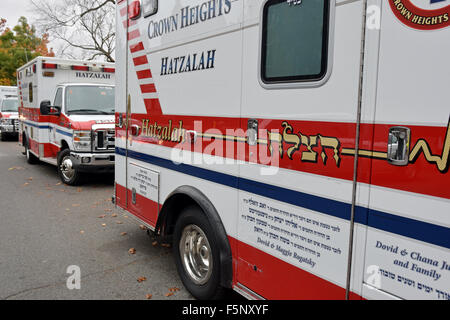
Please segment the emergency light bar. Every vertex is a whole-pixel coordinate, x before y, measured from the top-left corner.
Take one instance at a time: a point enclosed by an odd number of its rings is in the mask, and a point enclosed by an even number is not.
[[[43,63],[42,66],[43,69],[57,69],[57,64]]]
[[[115,68],[103,68],[103,72],[111,73],[115,73]]]
[[[100,72],[115,73],[115,68],[104,67],[98,66],[91,66],[71,65],[59,64],[47,63],[43,62],[42,64],[42,68],[45,69],[51,69],[68,70],[85,71]]]
[[[71,66],[72,71],[73,70],[82,71],[89,71],[89,67],[87,66]]]
[[[139,1],[135,1],[131,3],[128,8],[128,15],[130,19],[135,19],[139,17],[140,15],[140,11],[141,11],[140,7],[140,3]]]

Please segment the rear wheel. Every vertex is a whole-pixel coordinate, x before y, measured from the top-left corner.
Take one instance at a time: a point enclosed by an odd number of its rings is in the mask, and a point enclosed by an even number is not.
[[[28,139],[27,139],[24,144],[25,148],[25,152],[26,158],[28,164],[37,164],[39,161],[38,157],[35,156],[30,150],[29,143]]]
[[[203,300],[212,299],[217,299],[223,296],[224,290],[220,285],[220,279],[221,269],[218,245],[212,228],[202,210],[196,206],[189,206],[181,214],[175,225],[173,250],[176,266],[181,279],[184,285],[187,289],[195,298]]]
[[[81,173],[74,168],[72,160],[70,156],[70,149],[64,149],[59,153],[58,158],[58,173],[62,182],[68,185],[78,185],[81,180]]]

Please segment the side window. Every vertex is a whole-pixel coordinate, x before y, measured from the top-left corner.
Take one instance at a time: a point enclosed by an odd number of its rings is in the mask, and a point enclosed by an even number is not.
[[[158,0],[143,0],[142,3],[144,15],[144,17],[148,17],[157,13],[158,9]]]
[[[54,106],[56,106],[62,108],[62,88],[58,88],[56,93],[55,98],[53,105]]]
[[[328,70],[329,53],[330,1],[326,0],[305,0],[301,1],[273,0],[268,0],[263,9],[260,66],[261,81],[266,85],[277,84],[296,84],[301,87],[305,83],[316,83],[324,79]]]
[[[32,103],[33,101],[33,86],[31,81],[29,84],[29,102]]]

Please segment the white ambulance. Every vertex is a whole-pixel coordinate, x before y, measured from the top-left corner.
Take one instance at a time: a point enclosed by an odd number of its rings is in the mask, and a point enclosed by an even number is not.
[[[19,141],[24,147],[28,163],[32,164],[41,161],[56,165],[61,180],[68,185],[74,185],[79,184],[83,175],[87,172],[114,171],[114,163],[115,134],[114,125],[115,73],[115,65],[110,63],[78,61],[44,57],[38,57],[17,70],[19,99]]]
[[[450,105],[450,26],[448,0],[195,0],[118,0],[117,5],[117,51],[115,204],[136,216],[145,225],[172,243],[178,272],[186,288],[197,298],[208,299],[220,296],[223,288],[232,288],[251,299],[450,299],[450,132],[449,127]]]
[[[17,137],[18,133],[18,106],[17,91],[17,87],[11,86],[0,86],[0,128],[1,140],[4,141],[8,136],[12,136]]]

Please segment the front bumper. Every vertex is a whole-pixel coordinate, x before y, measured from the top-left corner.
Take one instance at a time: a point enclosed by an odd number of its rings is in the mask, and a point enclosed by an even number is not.
[[[15,133],[17,134],[18,132],[15,125],[0,125],[0,131],[3,133]]]
[[[71,152],[71,159],[73,164],[73,168],[81,172],[114,172],[115,153],[83,153]]]

